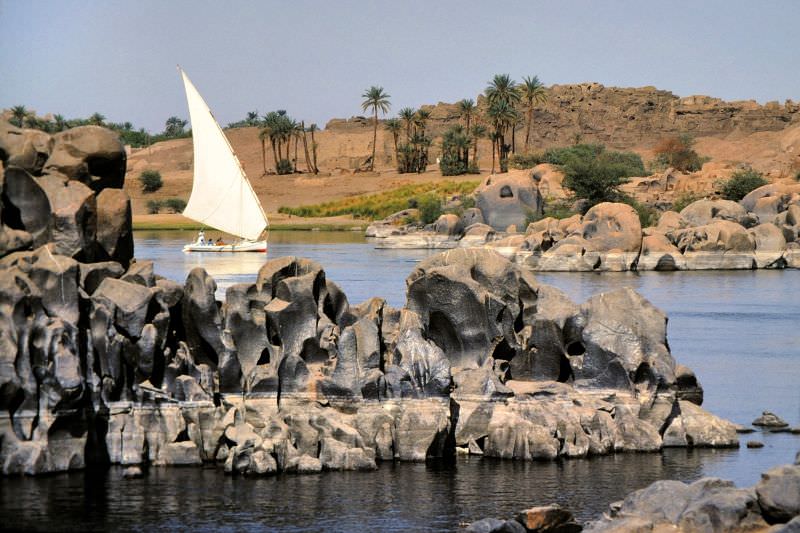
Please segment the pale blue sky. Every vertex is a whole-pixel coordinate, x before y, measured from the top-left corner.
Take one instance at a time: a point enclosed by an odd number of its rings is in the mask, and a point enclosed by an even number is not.
[[[370,85],[382,85],[391,96],[393,113],[403,107],[476,96],[495,73],[509,73],[515,78],[537,74],[545,84],[592,81],[619,86],[653,85],[680,95],[706,94],[727,99],[800,100],[800,1],[515,1],[309,1],[212,2],[167,0],[90,1],[0,0],[0,108],[21,104],[41,112],[60,113],[68,117],[87,116],[98,110],[114,122],[127,121],[160,132],[168,115],[188,116],[176,65],[180,62],[223,124],[242,118],[248,110],[286,109],[295,118],[324,125],[329,118],[360,114],[361,93]]]

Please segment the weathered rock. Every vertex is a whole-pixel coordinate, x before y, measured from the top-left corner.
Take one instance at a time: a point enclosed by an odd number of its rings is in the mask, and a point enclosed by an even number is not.
[[[95,246],[97,223],[97,204],[94,192],[89,188],[81,183],[74,181],[68,181],[64,177],[56,175],[46,175],[36,179],[47,196],[51,208],[53,228],[51,240],[54,244],[54,250],[59,254],[69,256],[85,262],[93,261],[97,256]]]
[[[541,215],[543,210],[543,200],[538,188],[530,176],[530,171],[512,171],[503,175],[490,175],[476,190],[476,206],[481,211],[486,223],[501,232],[511,225],[515,225],[520,228],[524,227],[529,214]]]
[[[682,270],[686,269],[686,261],[678,248],[673,245],[665,235],[657,233],[649,236],[645,236],[642,240],[642,249],[637,265],[637,270],[642,271],[654,270],[657,271],[663,271]]]
[[[434,223],[434,233],[452,236],[459,235],[462,233],[465,226],[463,226],[460,218],[454,214],[442,214]]]
[[[115,189],[105,189],[96,196],[97,210],[97,242],[102,251],[101,255],[127,266],[133,256],[133,235],[131,230],[132,216],[130,200],[125,192]]]
[[[57,172],[86,185],[96,192],[109,188],[122,189],[126,167],[126,153],[118,135],[110,130],[97,126],[79,126],[53,135],[53,148],[44,166],[44,172],[49,173]]]
[[[10,167],[5,170],[2,207],[3,222],[11,228],[24,231],[30,234],[33,248],[37,248],[51,241],[54,229],[54,222],[51,216],[52,211],[50,201],[45,191],[36,179],[26,171],[20,168]]]
[[[540,532],[553,532],[564,533],[573,532],[578,533],[582,528],[576,522],[571,512],[557,505],[548,505],[550,506],[533,507],[520,512],[515,519],[525,528],[525,531]]]
[[[800,516],[800,465],[786,465],[774,468],[762,474],[762,478],[756,486],[755,490],[762,513],[767,522],[772,524],[786,522],[797,516]]]
[[[152,294],[146,287],[116,279],[106,277],[92,295],[92,301],[96,304],[103,304],[114,316],[114,325],[120,329],[130,338],[138,338],[141,334],[146,321],[148,309]]]
[[[205,363],[216,367],[219,355],[224,351],[221,336],[221,329],[222,321],[218,304],[215,298],[216,283],[203,268],[196,267],[188,275],[184,289],[184,296],[182,304],[183,322],[187,344],[195,360],[200,363]]]
[[[17,167],[35,175],[39,175],[53,147],[53,138],[48,134],[39,130],[18,128],[5,121],[0,119],[0,160],[6,167]]]
[[[119,263],[111,261],[106,262],[86,263],[79,263],[80,286],[87,294],[91,295],[97,288],[105,278],[111,278],[118,279],[125,271],[123,267]]]
[[[680,213],[681,218],[691,227],[704,226],[710,224],[716,219],[729,221],[739,223],[742,218],[746,216],[747,212],[739,203],[728,200],[698,200],[685,207]]]
[[[788,427],[789,424],[781,418],[775,414],[769,411],[764,411],[761,416],[755,419],[752,423],[753,425],[771,428],[779,428]]]

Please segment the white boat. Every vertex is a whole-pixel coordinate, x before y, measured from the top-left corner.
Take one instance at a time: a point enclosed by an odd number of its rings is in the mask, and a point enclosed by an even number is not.
[[[204,231],[200,231],[196,241],[183,247],[183,252],[267,252],[265,233],[268,227],[268,221],[265,212],[229,142],[203,99],[184,71],[178,67],[184,83],[191,122],[194,154],[194,175],[192,191],[183,215],[204,225],[240,238],[231,244],[206,239]]]

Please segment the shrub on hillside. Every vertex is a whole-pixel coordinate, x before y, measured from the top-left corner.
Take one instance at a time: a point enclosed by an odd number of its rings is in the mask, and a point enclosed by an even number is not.
[[[462,175],[467,173],[467,167],[462,159],[460,159],[457,155],[451,154],[444,154],[440,160],[440,169],[443,176],[447,176]]]
[[[694,139],[689,135],[683,134],[676,136],[662,139],[656,147],[654,151],[656,155],[656,162],[658,166],[664,168],[671,167],[677,170],[687,172],[699,171],[708,158],[701,158],[698,153],[693,149]]]
[[[150,214],[158,214],[162,206],[162,202],[158,200],[151,200],[147,202],[147,212]]]
[[[636,211],[640,221],[641,227],[644,228],[657,225],[659,216],[659,212],[655,208],[639,202],[635,198],[630,197],[623,198],[624,203],[628,204]]]
[[[735,172],[721,187],[721,195],[726,199],[735,201],[739,201],[750,192],[759,187],[768,184],[767,180],[763,178],[762,174],[752,169],[746,169]]]
[[[159,172],[154,170],[145,170],[139,175],[139,180],[141,183],[143,192],[150,193],[157,191],[163,186],[162,178]]]
[[[416,203],[419,210],[420,221],[426,224],[434,223],[442,214],[442,207],[440,198],[436,194],[428,193],[418,198]]]
[[[186,206],[186,202],[179,198],[168,198],[163,203],[164,207],[171,210],[174,213],[180,213],[184,210]]]
[[[620,186],[628,181],[631,176],[642,175],[644,171],[644,166],[639,156],[630,152],[620,152],[606,151],[601,145],[576,145],[565,157],[562,167],[565,176],[563,185],[574,192],[577,197],[588,201],[590,207],[598,203],[608,201],[619,201],[625,197],[619,190]]]

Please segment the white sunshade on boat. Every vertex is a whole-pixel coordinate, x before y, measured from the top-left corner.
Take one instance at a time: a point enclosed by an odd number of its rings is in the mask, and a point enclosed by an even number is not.
[[[194,153],[194,177],[192,191],[183,215],[213,228],[250,240],[256,240],[268,225],[264,211],[228,141],[205,102],[186,74],[179,68],[185,87],[191,123]]]

